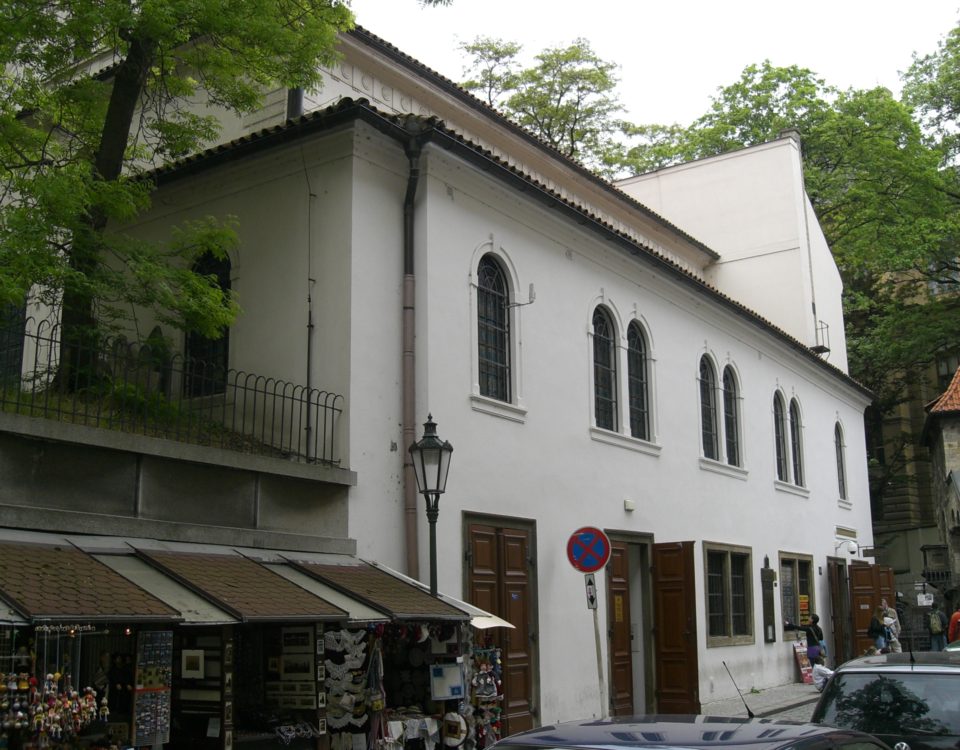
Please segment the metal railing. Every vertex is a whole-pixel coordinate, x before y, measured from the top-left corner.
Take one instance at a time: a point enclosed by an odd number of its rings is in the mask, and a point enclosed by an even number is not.
[[[0,411],[38,417],[307,463],[339,464],[336,436],[343,396],[269,377],[231,369],[170,352],[163,343],[129,343],[121,337],[101,340],[94,345],[62,345],[57,324],[26,318],[0,328]],[[74,364],[66,366],[68,356]]]

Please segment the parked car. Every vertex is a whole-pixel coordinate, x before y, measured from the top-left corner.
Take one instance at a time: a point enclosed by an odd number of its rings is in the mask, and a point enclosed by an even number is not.
[[[960,652],[925,652],[921,653],[892,653],[861,657],[842,664],[829,681],[814,710],[811,720],[817,723],[870,733],[898,750],[912,750],[954,748],[960,743]]]
[[[864,733],[818,725],[771,720],[705,716],[652,715],[576,721],[546,726],[509,736],[496,743],[495,750],[538,750],[543,748],[593,750],[680,748],[688,749],[717,748],[760,750],[867,750],[889,750],[882,742]]]

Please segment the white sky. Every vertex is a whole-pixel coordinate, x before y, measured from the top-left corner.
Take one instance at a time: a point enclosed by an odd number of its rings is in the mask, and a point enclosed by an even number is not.
[[[842,89],[884,86],[899,94],[899,73],[910,65],[913,53],[928,54],[960,19],[960,0],[688,0],[453,0],[452,6],[421,8],[416,0],[350,0],[359,24],[455,82],[463,79],[464,57],[457,46],[480,35],[521,42],[525,61],[546,47],[566,46],[578,37],[586,38],[600,58],[620,65],[618,91],[627,116],[632,122],[687,125],[706,111],[717,89],[737,81],[744,67],[768,59],[776,66],[799,65],[811,69],[829,84]]]

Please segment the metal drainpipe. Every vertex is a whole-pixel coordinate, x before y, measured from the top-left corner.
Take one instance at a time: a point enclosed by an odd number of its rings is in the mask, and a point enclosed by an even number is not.
[[[421,144],[418,136],[422,130],[419,122],[411,116],[405,124],[409,137],[404,147],[409,164],[408,180],[403,206],[403,267],[402,332],[403,361],[402,366],[402,407],[404,524],[408,576],[419,579],[418,533],[417,526],[417,489],[408,447],[416,440],[415,325],[414,222],[414,202],[420,176],[420,164]]]

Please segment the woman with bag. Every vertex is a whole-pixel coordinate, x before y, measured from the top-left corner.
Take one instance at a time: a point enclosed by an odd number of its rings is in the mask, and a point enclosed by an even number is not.
[[[888,629],[883,623],[884,612],[883,607],[877,606],[871,619],[867,631],[867,635],[874,639],[874,646],[879,652],[887,652],[887,635]]]
[[[819,616],[816,614],[811,614],[809,625],[797,625],[792,623],[788,620],[784,620],[784,630],[790,630],[803,631],[806,636],[807,652],[808,658],[812,665],[817,656],[825,655],[824,633],[819,625]]]

